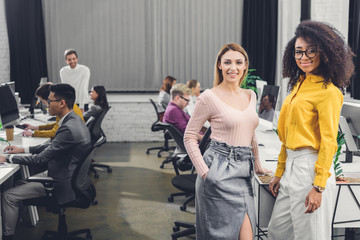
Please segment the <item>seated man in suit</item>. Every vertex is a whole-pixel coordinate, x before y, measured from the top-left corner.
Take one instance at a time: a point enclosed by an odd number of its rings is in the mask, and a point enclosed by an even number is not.
[[[61,120],[58,122],[59,128],[52,142],[48,144],[34,146],[27,149],[14,146],[9,146],[4,150],[10,153],[32,153],[33,155],[22,156],[16,155],[0,155],[0,162],[6,162],[28,165],[47,165],[47,172],[40,175],[43,176],[46,174],[58,181],[54,187],[57,203],[62,204],[75,200],[75,194],[71,187],[71,179],[77,164],[83,156],[91,147],[90,134],[84,122],[80,120],[80,117],[74,113],[73,109],[75,98],[75,92],[74,88],[67,84],[56,84],[50,86],[50,94],[48,98],[49,108],[50,115],[56,116]],[[41,183],[28,182],[24,180],[21,185],[15,187],[3,192],[1,208],[2,206],[3,239],[13,239],[19,211],[19,206],[22,200],[46,196],[45,189]]]
[[[183,134],[184,134],[187,125],[190,118],[190,116],[184,112],[184,108],[189,104],[191,91],[185,84],[178,83],[180,84],[174,84],[170,91],[171,96],[171,100],[166,109],[164,114],[163,121],[163,122],[172,124],[175,127]],[[199,142],[202,138],[202,135],[198,133],[198,138]]]
[[[60,119],[57,117],[55,123],[37,126],[33,126],[29,124],[24,124],[28,127],[22,132],[23,136],[43,137],[50,138],[54,138],[57,130],[59,128],[58,123]],[[37,88],[35,95],[37,97],[46,105],[48,105],[47,100],[50,93],[50,86],[53,84],[50,82],[44,84]],[[74,105],[72,109],[76,114],[80,116],[80,118],[84,121],[83,115],[81,109],[74,102]],[[29,130],[31,130],[36,130],[33,132]]]

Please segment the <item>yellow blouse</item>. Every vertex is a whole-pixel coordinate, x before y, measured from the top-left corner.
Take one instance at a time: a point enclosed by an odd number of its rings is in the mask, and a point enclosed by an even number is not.
[[[343,96],[340,90],[331,83],[325,86],[323,77],[314,75],[310,75],[304,79],[304,75],[300,78],[297,84],[286,98],[281,109],[278,124],[278,132],[279,138],[282,143],[281,151],[278,158],[277,169],[274,176],[281,177],[285,169],[287,155],[286,149],[294,150],[305,147],[310,147],[319,151],[318,158],[315,164],[315,169],[316,176],[313,184],[322,187],[326,187],[326,183],[331,174],[329,171],[335,154],[337,149],[337,136],[340,113],[343,101]]]
[[[60,120],[57,116],[56,118],[56,122],[54,123],[39,126],[39,130],[35,130],[33,136],[35,137],[39,137],[54,138],[57,130],[59,128],[58,123]],[[81,117],[82,120],[84,121],[84,120],[81,109],[79,108],[77,104],[74,104],[73,109],[74,112]]]

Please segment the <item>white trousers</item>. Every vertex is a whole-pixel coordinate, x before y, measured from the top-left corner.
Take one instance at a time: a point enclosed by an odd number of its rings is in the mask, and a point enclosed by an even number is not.
[[[336,184],[334,171],[332,165],[330,171],[332,175],[328,178],[326,189],[322,194],[322,199],[321,206],[313,213],[309,213],[305,214],[306,209],[305,202],[306,197],[312,188],[312,183],[314,182],[315,174],[314,168],[319,153],[311,148],[304,148],[294,151],[287,149],[286,169],[280,181],[280,186],[279,193],[276,199],[268,229],[269,237],[272,240],[331,240],[331,225],[334,208],[334,203],[336,191]]]

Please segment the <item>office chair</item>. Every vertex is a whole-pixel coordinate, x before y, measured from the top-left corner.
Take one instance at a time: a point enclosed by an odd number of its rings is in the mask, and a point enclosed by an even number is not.
[[[105,143],[106,143],[106,137],[101,127],[102,122],[105,116],[111,107],[102,110],[99,115],[95,118],[91,117],[87,120],[86,125],[87,125],[91,135],[91,139],[92,143],[97,143],[97,147],[99,147]],[[113,171],[109,165],[97,163],[93,160],[93,161],[90,167],[90,171],[94,173],[94,178],[99,178],[99,174],[95,168],[105,168],[109,174]]]
[[[146,154],[149,154],[151,150],[159,150],[157,154],[158,157],[161,157],[161,152],[167,152],[176,148],[174,147],[169,147],[169,145],[168,140],[172,138],[171,137],[165,130],[166,128],[160,124],[158,123],[162,123],[160,119],[160,113],[159,115],[157,104],[151,99],[149,99],[155,110],[157,119],[156,120],[153,124],[152,123],[151,130],[152,132],[156,132],[163,131],[164,133],[164,142],[163,146],[156,147],[152,147],[147,149]],[[163,168],[163,164],[162,167],[160,168]]]
[[[181,211],[186,211],[186,207],[188,203],[194,200],[195,196],[195,183],[197,176],[194,172],[195,169],[193,167],[190,159],[186,151],[183,140],[183,135],[177,128],[172,125],[167,123],[163,123],[176,143],[177,147],[174,154],[171,158],[174,168],[176,175],[172,180],[172,185],[183,192],[173,193],[168,197],[168,202],[173,202],[175,196],[184,196],[189,197],[183,204],[180,208]],[[209,128],[204,135],[203,138],[199,144],[199,148],[202,154],[205,152],[207,145],[211,132],[211,128]],[[182,171],[190,170],[191,168],[192,170],[191,174],[180,174],[179,170]]]
[[[84,155],[77,165],[71,180],[71,185],[76,195],[76,199],[70,202],[63,204],[57,204],[54,188],[54,184],[57,181],[50,177],[29,177],[28,182],[38,182],[44,185],[47,195],[46,197],[28,199],[23,202],[26,205],[45,206],[47,211],[59,215],[58,227],[58,231],[45,231],[42,240],[49,239],[65,240],[68,239],[92,239],[91,230],[89,229],[83,229],[70,232],[67,231],[66,217],[65,212],[66,208],[72,207],[85,209],[89,207],[95,198],[96,194],[96,190],[89,177],[88,174],[95,148],[96,147],[91,147]],[[85,238],[75,237],[82,234],[85,234]]]
[[[173,186],[186,193],[192,197],[188,198],[180,208],[181,212],[186,210],[186,204],[193,200],[195,197],[195,186],[197,175],[192,172],[191,174],[181,174],[183,175],[178,174],[181,169],[181,164],[187,161],[191,162],[190,158],[186,156],[179,159],[174,158],[173,164],[177,175],[172,180]],[[172,239],[175,240],[181,237],[187,236],[195,233],[196,231],[194,223],[190,223],[181,221],[175,221],[173,229]],[[211,127],[205,133],[202,140],[199,144],[199,148],[202,155],[206,151],[211,133]],[[180,231],[180,228],[184,228],[184,230]],[[184,168],[187,169],[187,167]]]

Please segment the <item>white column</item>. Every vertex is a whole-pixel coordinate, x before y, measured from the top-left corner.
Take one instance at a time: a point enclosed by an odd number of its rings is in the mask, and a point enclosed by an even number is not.
[[[8,37],[6,21],[5,10],[5,2],[4,0],[0,0],[0,83],[6,82],[10,81],[10,61],[9,48]]]

